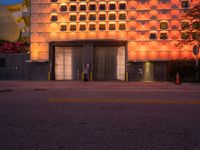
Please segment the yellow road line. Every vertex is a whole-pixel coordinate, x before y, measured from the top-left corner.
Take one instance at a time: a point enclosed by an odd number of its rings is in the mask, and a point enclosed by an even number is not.
[[[89,103],[125,103],[142,104],[194,104],[198,105],[200,104],[200,100],[148,100],[140,99],[136,100],[132,99],[122,99],[106,98],[51,98],[53,99],[49,99],[48,102],[52,102],[56,103],[63,102],[69,102],[67,103],[71,102],[72,104],[72,102]]]

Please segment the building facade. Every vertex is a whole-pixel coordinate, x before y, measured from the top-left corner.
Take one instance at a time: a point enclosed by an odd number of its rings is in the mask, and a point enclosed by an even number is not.
[[[82,73],[85,72],[95,80],[125,80],[128,74],[130,80],[166,80],[166,63],[171,60],[185,58],[193,58],[191,47],[187,46],[180,49],[175,46],[179,41],[187,37],[186,33],[187,29],[183,29],[188,22],[181,17],[196,1],[194,0],[103,0],[31,0],[31,62],[45,63],[49,65],[49,71],[53,80],[77,80],[81,79]]]

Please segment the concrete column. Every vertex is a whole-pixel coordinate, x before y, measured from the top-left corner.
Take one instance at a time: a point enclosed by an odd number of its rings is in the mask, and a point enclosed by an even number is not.
[[[152,81],[153,79],[153,63],[151,62],[144,62],[144,70],[143,68],[144,72],[144,76],[142,77],[144,77],[144,81]]]
[[[93,72],[93,42],[86,42],[88,43],[84,43],[83,46],[83,63],[85,68],[89,63],[89,71],[88,69],[89,73],[92,72]]]

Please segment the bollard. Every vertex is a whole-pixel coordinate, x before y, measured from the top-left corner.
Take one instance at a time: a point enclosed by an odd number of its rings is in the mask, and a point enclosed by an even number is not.
[[[84,72],[82,72],[82,81],[84,81]]]
[[[128,72],[126,72],[125,75],[125,81],[129,82],[128,81]]]
[[[90,72],[90,81],[93,81],[93,74],[94,73]]]
[[[52,80],[51,79],[51,75],[49,70],[48,72],[48,81]]]

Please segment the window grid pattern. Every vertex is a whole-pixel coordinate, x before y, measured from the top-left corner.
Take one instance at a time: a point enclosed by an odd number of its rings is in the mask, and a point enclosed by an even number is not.
[[[68,24],[69,27],[73,21],[73,25],[77,25],[76,30],[71,30],[68,27],[68,31],[76,31],[80,32],[91,31],[108,31],[110,30],[127,31],[127,20],[128,22],[127,13],[127,1],[125,0],[111,1],[90,1],[78,0],[80,1],[74,0],[70,1],[70,0],[63,3],[61,3],[58,1],[54,0],[52,1],[50,0],[50,4],[55,6],[51,8],[51,12],[56,13],[58,17],[57,22],[58,23],[64,23]],[[85,27],[83,28],[78,28],[79,24],[83,24],[81,23],[85,23]],[[91,27],[90,22],[94,22],[96,24],[95,27]],[[110,22],[112,22],[113,28],[109,27]],[[100,24],[105,24],[105,26],[104,27]],[[56,6],[60,7],[58,8],[60,9],[56,9]]]
[[[120,39],[128,41],[128,51],[132,54],[128,55],[129,59],[134,60],[140,60],[144,59],[147,60],[151,56],[154,61],[156,58],[156,54],[151,53],[152,50],[163,51],[166,55],[171,54],[170,51],[173,50],[175,55],[176,47],[174,46],[176,42],[187,38],[187,24],[182,24],[183,21],[188,22],[180,17],[184,13],[195,4],[195,0],[107,0],[103,1],[97,0],[65,0],[67,1],[59,0],[44,0],[40,1],[36,0],[31,0],[31,41],[32,49],[36,49],[36,51],[42,47],[41,49],[48,51],[48,41],[61,41],[77,39]],[[175,56],[169,56],[164,57],[164,53],[157,58],[162,59],[168,59],[172,57],[175,59]],[[167,25],[161,25],[164,21]],[[66,27],[60,26],[65,23]],[[90,14],[95,16],[90,18]],[[143,51],[142,55],[139,53]],[[188,55],[185,54],[184,58]],[[73,17],[74,14],[77,17]],[[181,57],[181,54],[177,55]],[[70,16],[72,17],[70,21]],[[187,48],[187,50],[191,48]]]
[[[148,32],[145,37],[146,40],[150,40],[149,35],[152,30],[157,30],[157,35],[164,30],[168,32],[169,36],[168,40],[172,39],[171,38],[171,34],[174,28],[181,30],[181,23],[180,14],[186,9],[181,5],[186,2],[190,5],[190,0],[181,0],[179,3],[175,2],[171,4],[165,0],[159,0],[156,4],[155,0],[147,1],[139,0],[134,3],[129,0],[117,0],[113,1],[109,0],[104,1],[100,1],[92,0],[94,1],[84,0],[70,0],[63,2],[58,1],[54,0],[53,1],[49,0],[50,5],[56,5],[61,8],[57,10],[55,6],[50,10],[58,14],[58,23],[63,22],[60,18],[64,18],[64,22],[70,25],[70,23],[73,21],[78,27],[80,23],[86,23],[86,30],[85,31],[89,31],[89,24],[91,21],[96,23],[96,29],[92,31],[98,31],[100,22],[106,23],[106,30],[109,30],[109,23],[114,21],[116,26],[116,30],[124,30],[132,32],[136,32],[138,34],[141,32]],[[70,19],[70,13],[75,13],[76,18]],[[173,22],[174,18],[178,19],[178,23]],[[84,31],[76,27],[77,31]],[[178,35],[180,36],[175,38],[180,39],[182,35]],[[175,11],[174,8],[179,8],[179,10]],[[61,11],[64,6],[67,8],[62,10],[65,11]],[[121,25],[120,21],[124,23],[124,25]],[[157,23],[159,25],[153,25]]]

